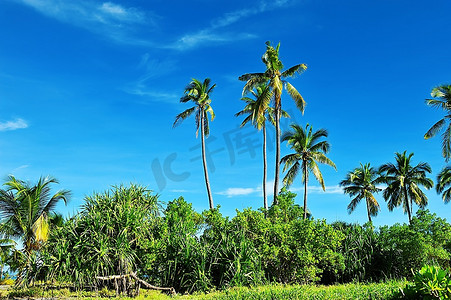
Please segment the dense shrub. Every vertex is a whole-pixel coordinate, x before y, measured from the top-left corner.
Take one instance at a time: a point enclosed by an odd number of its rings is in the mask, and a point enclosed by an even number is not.
[[[278,203],[267,211],[248,208],[237,212],[234,218],[224,217],[217,208],[198,213],[182,197],[169,202],[164,210],[159,209],[158,198],[142,187],[133,185],[129,187],[120,186],[102,194],[87,197],[81,212],[68,220],[52,231],[50,239],[36,259],[36,273],[42,278],[74,283],[80,287],[93,286],[97,289],[102,287],[103,282],[95,279],[99,276],[124,275],[134,271],[140,277],[157,286],[174,287],[177,292],[188,293],[240,286],[255,286],[270,283],[290,284],[380,281],[389,278],[412,277],[412,271],[426,264],[433,264],[445,268],[449,266],[450,253],[451,225],[428,211],[419,210],[409,226],[397,224],[376,229],[370,223],[362,225],[337,222],[330,225],[323,220],[315,220],[311,215],[307,220],[303,220],[303,208],[294,203],[295,194],[284,190],[279,194]],[[124,279],[120,289],[128,289],[131,283]]]
[[[426,265],[421,268],[418,272],[416,272],[413,278],[413,283],[408,285],[404,288],[403,293],[407,299],[419,299],[423,298],[428,299],[451,299],[451,277],[448,271],[435,266]]]
[[[98,193],[86,198],[80,213],[66,221],[64,225],[52,231],[51,236],[46,246],[43,250],[41,258],[43,265],[41,271],[47,279],[55,279],[65,282],[71,282],[81,287],[102,284],[97,280],[97,276],[125,275],[131,272],[141,272],[144,257],[141,253],[148,252],[149,242],[155,240],[152,235],[154,223],[158,215],[158,198],[148,190],[139,186],[133,185],[129,187],[119,186],[104,193]],[[126,284],[125,280],[120,286],[125,290]],[[145,249],[143,247],[143,241],[147,241]]]

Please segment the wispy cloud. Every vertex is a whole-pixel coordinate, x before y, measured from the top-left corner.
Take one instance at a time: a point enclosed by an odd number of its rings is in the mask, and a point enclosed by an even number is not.
[[[217,194],[226,196],[229,198],[239,196],[244,196],[254,194],[261,195],[263,194],[263,190],[262,185],[259,185],[255,187],[232,187],[220,192],[217,192]],[[273,195],[273,190],[274,182],[272,179],[271,181],[267,181],[266,186],[266,191],[267,197],[269,197]]]
[[[21,170],[25,169],[30,167],[30,165],[22,165],[14,169],[9,173],[14,174],[20,171]]]
[[[224,195],[230,198],[230,197],[241,196],[249,195],[254,193],[259,192],[258,188],[229,188],[224,191],[219,192],[216,194],[223,195]]]
[[[343,189],[339,185],[336,185],[332,186],[325,186],[325,190],[324,192],[321,186],[308,186],[308,193],[317,194],[343,194]],[[295,188],[290,188],[291,191],[296,192],[302,192],[304,191],[304,187],[297,187]]]
[[[257,186],[259,187],[247,188],[239,187],[229,188],[223,191],[217,193],[217,194],[227,196],[228,198],[240,196],[245,196],[255,194],[262,195],[262,186]],[[327,186],[325,191],[319,186],[308,186],[308,193],[315,194],[343,194],[343,191],[341,187],[337,185],[333,186]],[[267,197],[273,196],[273,186],[275,182],[271,181],[266,184]],[[292,186],[289,190],[293,192],[303,192],[305,188],[301,187],[292,188]]]
[[[158,102],[177,103],[180,96],[178,93],[169,91],[162,91],[157,88],[155,79],[173,72],[176,68],[176,62],[169,60],[160,60],[152,59],[149,53],[145,53],[141,58],[137,68],[144,73],[137,80],[126,85],[123,90],[127,93],[143,97],[142,103],[153,102]]]
[[[166,47],[180,50],[184,50],[192,48],[204,43],[218,42],[217,43],[234,41],[248,39],[258,37],[254,34],[250,33],[224,32],[218,32],[223,28],[227,27],[251,16],[283,7],[295,2],[295,0],[278,0],[274,1],[263,1],[251,8],[246,8],[226,13],[220,17],[212,21],[209,26],[194,33],[185,34],[174,43]]]
[[[152,22],[147,18],[147,14],[136,8],[123,6],[109,1],[100,3],[99,2],[82,0],[73,1],[61,0],[16,0],[16,1],[32,7],[46,16],[54,18],[62,22],[68,23],[109,37],[117,41],[124,42],[141,42],[130,37],[130,33],[139,25],[152,24]]]
[[[13,121],[9,121],[1,123],[0,124],[0,131],[10,131],[19,129],[23,129],[28,127],[28,123],[24,120],[20,118],[17,119]]]
[[[172,189],[171,192],[178,193],[187,193],[191,191],[184,189],[183,189]]]

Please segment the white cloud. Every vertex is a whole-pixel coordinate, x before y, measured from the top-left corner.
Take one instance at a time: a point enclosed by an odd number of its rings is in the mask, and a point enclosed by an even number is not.
[[[255,194],[262,195],[262,185],[255,187],[251,188],[247,188],[239,187],[229,188],[223,191],[217,193],[217,194],[226,196],[229,198],[239,196],[245,196]],[[334,186],[326,186],[326,191],[322,191],[322,187],[318,186],[308,186],[308,193],[313,194],[343,194],[342,187],[336,185]],[[269,200],[273,196],[274,181],[268,181],[266,185],[267,196]],[[289,191],[297,193],[303,193],[305,187],[295,187],[297,188],[290,187]]]
[[[15,174],[20,171],[24,169],[26,169],[30,167],[30,165],[22,165],[14,169],[9,173],[11,174]]]
[[[317,194],[343,194],[343,188],[338,185],[333,185],[335,186],[325,186],[325,190],[324,192],[321,186],[308,186],[308,193]],[[303,186],[301,187],[292,188],[288,189],[291,190],[293,192],[302,192],[304,191],[304,187]]]
[[[186,193],[190,192],[189,190],[181,189],[172,189],[171,192],[178,193]]]
[[[245,18],[288,5],[295,2],[295,0],[278,0],[274,1],[263,1],[251,8],[246,8],[226,13],[222,16],[212,21],[209,27],[202,29],[197,32],[183,35],[177,42],[166,47],[180,50],[184,50],[198,46],[200,44],[208,42],[227,42],[255,38],[256,35],[248,33],[219,33],[217,30],[231,25],[240,21]]]
[[[227,190],[219,192],[216,194],[228,196],[228,198],[238,196],[242,196],[249,195],[255,193],[259,191],[257,188],[228,188]]]
[[[149,34],[149,28],[156,28],[154,20],[158,18],[155,14],[147,11],[145,12],[134,7],[129,7],[108,1],[102,2],[83,0],[72,1],[66,0],[14,0],[32,7],[46,16],[54,18],[62,22],[68,23],[108,37],[117,42],[146,46],[157,46],[168,49],[185,50],[190,49],[205,43],[224,43],[254,38],[256,34],[239,32],[225,32],[221,30],[246,18],[265,12],[288,6],[298,0],[263,0],[253,6],[229,12],[211,21],[210,25],[195,32],[182,34],[176,41],[165,45],[147,38],[137,38],[138,32]]]
[[[15,0],[35,9],[46,16],[54,18],[62,22],[69,23],[109,37],[120,42],[131,43],[135,42],[140,43],[143,41],[134,40],[130,36],[130,32],[133,32],[136,25],[141,25],[149,23],[144,12],[132,7],[125,7],[121,5],[110,2],[104,2],[100,4],[93,1],[79,0],[75,1],[59,0]]]
[[[23,129],[28,127],[28,123],[24,120],[20,118],[17,119],[13,121],[9,121],[1,123],[0,124],[0,131],[10,131],[19,129]]]
[[[215,33],[211,30],[203,30],[193,34],[187,34],[182,37],[175,43],[167,47],[179,50],[183,50],[190,49],[197,46],[201,43],[213,42],[218,43],[224,43],[232,41],[236,41],[254,38],[256,37],[256,35],[247,33]]]
[[[226,190],[217,193],[215,194],[224,195],[228,197],[228,198],[238,196],[244,196],[254,194],[261,196],[263,195],[263,190],[262,185],[257,185],[259,186],[249,188],[235,187],[226,189]],[[274,181],[272,179],[271,181],[267,181],[266,186],[266,193],[268,198],[273,196]]]

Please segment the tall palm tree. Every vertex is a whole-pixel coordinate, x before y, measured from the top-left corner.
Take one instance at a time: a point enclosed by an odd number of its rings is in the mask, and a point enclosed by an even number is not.
[[[245,101],[246,105],[243,110],[235,114],[236,116],[247,115],[240,125],[242,127],[249,123],[253,124],[258,130],[262,130],[263,136],[263,192],[264,206],[265,210],[268,210],[268,206],[266,192],[267,169],[266,148],[266,121],[269,120],[271,124],[275,125],[274,116],[274,109],[269,106],[271,91],[267,84],[263,83],[256,86],[251,92],[254,98],[246,97],[242,97],[241,100]],[[281,113],[283,117],[289,117],[288,113],[282,110]]]
[[[287,141],[287,144],[296,152],[286,155],[281,159],[281,163],[285,163],[283,171],[289,170],[283,180],[285,185],[290,186],[300,171],[302,172],[302,180],[304,184],[304,219],[307,219],[307,195],[308,177],[309,173],[311,171],[325,192],[325,186],[322,174],[318,167],[318,163],[329,165],[336,169],[335,165],[325,154],[329,153],[330,145],[327,141],[320,139],[328,137],[328,133],[324,128],[313,132],[312,128],[308,123],[305,128],[306,129],[296,124],[289,125],[294,130],[283,133],[282,141]]]
[[[44,242],[48,239],[49,231],[49,215],[54,209],[58,202],[63,201],[67,203],[71,193],[67,190],[61,190],[51,195],[50,185],[59,182],[54,178],[50,177],[40,178],[35,186],[24,181],[20,180],[11,175],[8,180],[4,185],[8,188],[4,189],[0,189],[0,214],[2,222],[1,227],[2,233],[9,237],[16,238],[20,238],[23,242],[25,254],[29,257],[32,251],[40,248],[42,242]]]
[[[199,128],[201,133],[202,158],[205,180],[209,202],[210,209],[214,209],[212,196],[209,182],[205,150],[205,137],[208,137],[209,133],[209,125],[208,114],[210,114],[211,122],[216,117],[211,106],[211,102],[210,95],[217,84],[210,85],[211,81],[208,77],[202,82],[194,78],[186,87],[184,91],[184,96],[181,97],[180,102],[185,103],[192,101],[195,105],[193,107],[189,108],[177,115],[173,125],[173,128],[194,113],[195,114],[196,132],[196,137],[198,136]]]
[[[252,90],[257,84],[266,83],[270,88],[271,94],[274,104],[274,112],[276,136],[276,158],[275,169],[274,192],[274,203],[277,203],[280,162],[280,120],[282,107],[281,104],[281,96],[284,87],[302,113],[304,112],[305,102],[301,95],[285,78],[293,77],[297,74],[300,74],[308,68],[305,64],[298,64],[282,72],[283,65],[279,57],[279,53],[280,43],[275,47],[272,46],[270,42],[266,42],[266,50],[262,58],[262,60],[266,67],[266,71],[263,73],[248,73],[239,77],[239,80],[246,81],[243,91],[243,95]]]
[[[413,210],[412,205],[414,201],[420,208],[424,208],[428,202],[427,196],[424,193],[420,188],[421,185],[427,189],[433,188],[433,181],[427,177],[426,173],[431,173],[431,166],[427,163],[421,162],[415,166],[411,166],[411,159],[414,153],[406,154],[406,150],[402,153],[395,153],[395,157],[396,163],[387,163],[381,166],[379,170],[382,174],[379,181],[388,185],[383,193],[383,197],[387,202],[389,211],[391,211],[396,207],[403,205],[404,213],[408,213],[409,224],[411,221],[411,217]]]
[[[442,198],[444,202],[444,203],[448,203],[451,199],[451,166],[446,166],[448,167],[443,168],[439,174],[438,173],[437,180],[436,189],[437,193],[442,194]]]
[[[431,107],[440,108],[445,111],[445,116],[437,122],[428,130],[424,136],[425,139],[428,139],[434,136],[447,125],[445,130],[442,135],[442,155],[446,161],[449,161],[451,154],[451,85],[442,85],[432,89],[431,96],[436,99],[426,99],[426,104]]]
[[[358,204],[364,198],[366,201],[368,217],[368,221],[372,223],[371,216],[376,216],[380,210],[380,206],[373,194],[383,190],[375,186],[378,183],[379,175],[377,171],[368,163],[364,165],[360,163],[360,167],[356,168],[352,171],[348,172],[345,179],[340,182],[340,186],[344,187],[344,193],[354,197],[348,206],[348,210],[349,214],[353,212]]]

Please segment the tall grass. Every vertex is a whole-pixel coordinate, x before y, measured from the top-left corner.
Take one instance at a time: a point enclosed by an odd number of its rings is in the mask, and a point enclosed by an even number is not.
[[[159,300],[180,299],[192,300],[196,299],[203,300],[235,300],[281,299],[306,299],[310,300],[329,299],[340,300],[369,299],[376,300],[399,299],[401,295],[399,290],[407,285],[405,281],[389,281],[389,282],[365,284],[350,284],[326,286],[304,285],[282,285],[278,284],[253,287],[236,287],[216,292],[206,294],[198,293],[191,295],[186,295],[168,296],[157,291],[141,290],[140,297],[132,298],[122,297],[119,299],[155,299]],[[9,297],[38,297],[58,299],[68,298],[99,299],[105,298],[113,299],[114,291],[101,290],[97,292],[93,292],[79,291],[70,293],[67,289],[50,291],[52,290],[39,289],[35,287],[27,290],[14,291],[9,293]],[[2,296],[7,297],[4,293]]]

